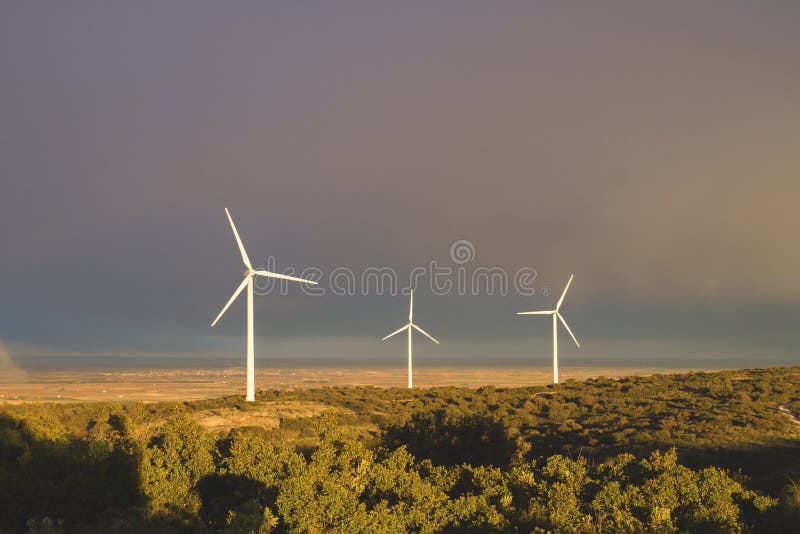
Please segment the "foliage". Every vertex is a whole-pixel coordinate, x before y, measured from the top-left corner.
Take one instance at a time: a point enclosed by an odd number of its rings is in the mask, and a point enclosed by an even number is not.
[[[556,387],[406,390],[369,388],[325,388],[314,390],[262,392],[255,406],[228,398],[181,404],[76,404],[3,406],[0,415],[0,531],[21,532],[437,532],[790,532],[800,518],[800,490],[786,475],[799,477],[797,425],[775,408],[782,403],[796,410],[800,396],[798,369],[771,369],[570,382]],[[196,413],[223,408],[247,412],[276,402],[316,402],[333,408],[320,417],[285,419],[277,430],[243,426],[213,436],[197,422]]]
[[[54,521],[48,517],[45,517],[38,520],[33,518],[29,519],[26,524],[27,530],[27,534],[59,534],[63,533],[63,522],[59,520],[58,521]]]
[[[386,444],[391,447],[404,445],[415,455],[429,458],[435,463],[442,465],[457,465],[463,463],[470,463],[484,465],[505,465],[510,461],[516,450],[516,442],[511,437],[502,420],[495,416],[478,414],[462,415],[449,415],[446,410],[438,409],[431,412],[420,412],[412,415],[411,420],[402,425],[392,425],[386,431]]]
[[[204,477],[214,472],[215,468],[212,453],[214,441],[204,428],[187,415],[182,413],[176,415],[167,422],[159,433],[151,439],[143,450],[141,465],[142,492],[149,498],[153,510],[157,512],[170,511],[174,512],[183,511],[193,514],[199,512],[200,503],[197,487],[198,482]]]

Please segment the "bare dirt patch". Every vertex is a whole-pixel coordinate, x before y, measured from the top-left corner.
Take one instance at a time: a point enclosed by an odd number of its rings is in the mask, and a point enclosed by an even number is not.
[[[778,410],[785,415],[789,417],[790,421],[796,425],[800,425],[800,421],[794,412],[790,409],[791,403],[787,403],[785,404],[779,405]]]
[[[212,433],[219,433],[226,432],[233,428],[252,426],[256,426],[268,429],[275,429],[279,427],[282,419],[306,418],[319,416],[326,412],[339,412],[343,410],[318,403],[296,401],[298,402],[277,402],[260,404],[257,408],[243,410],[236,408],[222,408],[195,412],[191,415]]]

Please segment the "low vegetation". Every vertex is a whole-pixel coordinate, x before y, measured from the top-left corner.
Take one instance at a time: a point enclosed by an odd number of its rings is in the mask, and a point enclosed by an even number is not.
[[[792,416],[800,411],[800,368],[773,369],[593,380],[530,388],[445,388],[425,389],[335,388],[262,392],[253,405],[233,397],[178,404],[32,404],[0,406],[0,532],[577,532],[794,532],[800,516],[800,426]]]

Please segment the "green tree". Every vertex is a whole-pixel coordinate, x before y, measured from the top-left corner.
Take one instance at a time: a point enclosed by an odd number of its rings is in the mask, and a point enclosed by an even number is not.
[[[143,451],[141,466],[141,478],[145,495],[150,499],[151,507],[154,511],[162,511],[185,512],[191,515],[199,511],[200,503],[197,491],[197,484],[205,476],[214,472],[215,468],[212,453],[214,442],[205,429],[187,414],[176,414],[166,422],[158,435],[152,438]]]

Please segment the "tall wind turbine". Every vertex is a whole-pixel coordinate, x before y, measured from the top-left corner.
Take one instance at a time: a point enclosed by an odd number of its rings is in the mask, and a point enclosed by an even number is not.
[[[413,289],[410,295],[410,305],[408,318],[409,322],[404,326],[383,338],[384,341],[406,330],[407,330],[408,344],[408,388],[411,389],[413,385],[412,382],[412,330],[415,329],[435,343],[439,345],[439,342],[420,327],[413,323]]]
[[[557,303],[555,310],[538,311],[522,312],[518,312],[518,315],[552,315],[553,351],[553,380],[555,384],[559,384],[558,371],[558,356],[557,333],[557,323],[559,319],[576,344],[580,349],[580,345],[561,313],[559,311],[568,289],[575,275],[571,275]]]
[[[263,270],[254,270],[229,212],[227,208],[224,208],[240,251],[243,262],[246,268],[243,280],[211,325],[213,327],[243,290],[247,287],[247,341],[246,356],[247,378],[246,401],[251,402],[255,401],[254,353],[253,312],[253,281],[255,276],[261,276],[301,282],[316,285],[317,282]]]

